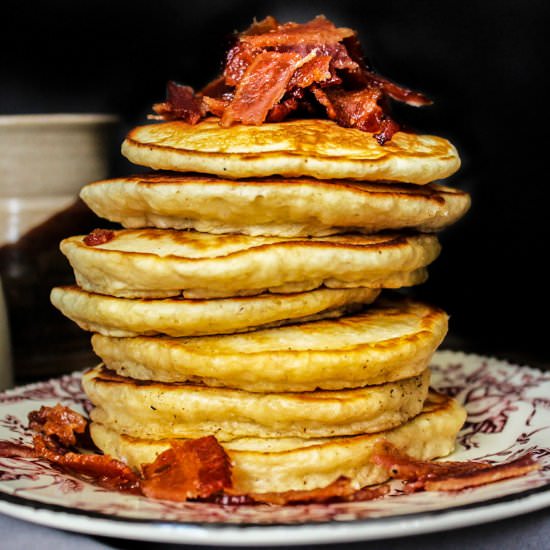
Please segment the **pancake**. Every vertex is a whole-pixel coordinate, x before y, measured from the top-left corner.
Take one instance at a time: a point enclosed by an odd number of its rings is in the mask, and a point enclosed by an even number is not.
[[[333,318],[354,311],[375,300],[380,291],[376,289],[361,288],[351,289],[319,289],[307,292],[290,294],[262,294],[255,296],[209,300],[189,300],[182,298],[150,299],[132,299],[111,297],[87,292],[75,286],[53,288],[50,300],[63,314],[73,320],[83,329],[115,337],[164,334],[177,337],[241,332],[261,327],[277,326],[294,322],[303,322],[326,318]]]
[[[243,233],[248,235],[295,236],[320,236],[353,231],[369,233],[390,229],[414,228],[421,231],[435,231],[451,225],[467,211],[470,203],[469,194],[436,184],[424,186],[378,184],[347,181],[321,181],[308,178],[284,179],[273,178],[235,181],[200,175],[149,174],[103,181],[87,185],[81,190],[81,197],[97,215],[130,228],[156,227],[161,228],[190,229],[212,233]]]
[[[166,382],[199,381],[211,386],[224,386],[259,392],[311,391],[318,388],[335,390],[383,383],[416,376],[426,368],[433,353],[447,332],[447,316],[443,311],[421,303],[406,300],[377,304],[363,313],[352,316],[250,332],[242,334],[185,338],[153,337],[115,338],[96,334],[91,338],[94,350],[107,366],[121,375],[143,380],[154,380]]]
[[[209,298],[258,294],[266,290],[276,293],[300,292],[324,286],[331,288],[365,287],[372,288],[397,288],[423,282],[427,276],[424,267],[437,257],[440,247],[434,235],[392,233],[366,236],[353,234],[305,239],[295,239],[272,237],[254,237],[239,235],[220,235],[172,230],[145,229],[114,231],[112,240],[96,246],[85,245],[83,235],[62,240],[61,249],[73,267],[78,285],[87,291],[122,297],[167,297],[181,295],[191,298]]]
[[[192,126],[179,120],[138,127],[130,131],[122,146],[122,153],[133,163],[155,169],[205,173],[233,179],[277,175],[289,177],[309,176],[320,179],[352,179],[372,181],[387,181],[425,184],[449,176],[459,168],[460,160],[452,144],[440,137],[397,132],[387,144],[380,145],[371,133],[355,129],[342,127],[330,120],[300,119],[277,123],[270,123],[257,126],[235,125],[229,128],[221,128],[218,119],[209,118]]]
[[[277,439],[255,438],[239,438],[223,444],[232,462],[233,485],[236,491],[261,493],[303,489],[307,490],[325,486],[342,476],[348,477],[357,488],[385,481],[388,477],[386,471],[370,462],[370,458],[377,444],[384,440],[389,441],[401,451],[417,459],[426,460],[448,455],[454,450],[456,436],[466,417],[466,411],[453,399],[431,392],[422,412],[416,417],[399,427],[375,434],[314,439],[286,438]],[[97,446],[106,453],[123,460],[133,468],[139,469],[140,465],[153,462],[157,455],[169,448],[169,441],[133,438],[119,433],[100,423],[92,422],[90,427],[92,437]]]
[[[308,438],[349,435],[378,432],[398,426],[419,413],[427,396],[430,377],[428,369],[416,377],[366,388],[337,391],[320,391],[296,393],[254,393],[241,390],[176,383],[171,384],[137,380],[119,376],[103,367],[98,367],[85,373],[83,377],[83,389],[95,407],[90,418],[124,435],[146,439],[195,438],[214,434],[218,440],[225,441],[241,437],[259,437],[263,438],[292,437]]]

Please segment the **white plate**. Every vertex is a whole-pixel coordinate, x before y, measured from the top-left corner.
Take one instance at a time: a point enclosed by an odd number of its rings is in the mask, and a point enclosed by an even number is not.
[[[459,437],[453,460],[480,459],[500,462],[509,460],[530,451],[535,453],[543,468],[524,477],[453,493],[429,493],[401,494],[397,484],[391,495],[383,499],[361,503],[319,504],[280,507],[268,506],[223,506],[199,503],[176,503],[152,500],[105,490],[58,471],[42,460],[0,458],[0,512],[39,524],[90,534],[162,542],[220,545],[284,545],[338,542],[403,536],[467,526],[521,514],[550,505],[550,374],[477,356],[453,352],[438,352],[432,361],[433,385],[437,390],[457,397],[468,409],[468,420]],[[0,394],[0,441],[30,442],[30,434],[26,428],[28,411],[59,402],[80,410],[86,409],[87,403],[80,386],[80,374],[75,374],[58,379],[20,388]]]

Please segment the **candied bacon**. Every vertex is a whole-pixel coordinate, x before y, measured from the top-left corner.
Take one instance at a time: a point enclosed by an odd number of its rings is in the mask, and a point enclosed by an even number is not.
[[[116,236],[112,230],[98,229],[94,229],[94,230],[85,237],[84,236],[83,242],[88,246],[97,246],[103,244],[112,240]]]
[[[529,454],[507,463],[493,465],[486,462],[474,461],[452,462],[454,461],[439,462],[416,460],[399,451],[388,442],[383,442],[371,457],[374,463],[387,469],[392,478],[406,481],[405,492],[413,492],[422,490],[431,491],[455,491],[514,477],[518,477],[539,469],[540,465],[534,460],[533,456]]]
[[[34,431],[50,438],[52,437],[60,444],[66,447],[75,446],[77,442],[77,435],[85,433],[87,426],[87,421],[83,416],[69,408],[58,403],[53,407],[43,406],[37,411],[31,411],[28,416],[29,424],[29,428]]]
[[[177,501],[184,501],[189,499],[206,498],[231,487],[231,467],[229,457],[213,435],[197,439],[181,441],[171,441],[171,447],[159,455],[154,462],[143,466],[143,479],[141,483],[141,488],[144,494],[149,497]]]

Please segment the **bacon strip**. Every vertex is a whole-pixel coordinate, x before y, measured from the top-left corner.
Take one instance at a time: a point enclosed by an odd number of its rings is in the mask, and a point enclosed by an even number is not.
[[[0,457],[15,458],[15,457],[32,458],[36,456],[34,448],[25,445],[20,443],[16,443],[7,441],[0,441]]]
[[[503,464],[491,465],[473,472],[461,472],[443,479],[427,480],[425,484],[425,490],[430,491],[456,491],[464,488],[482,485],[506,479],[523,476],[530,472],[540,469],[540,465],[537,463],[532,455],[528,454],[514,460]]]
[[[295,71],[289,82],[289,88],[291,89],[297,87],[302,88],[306,88],[316,83],[324,82],[332,78],[332,74],[330,70],[330,65],[333,58],[329,55],[316,55],[315,52],[311,59],[305,63]]]
[[[374,463],[387,469],[392,478],[403,480],[407,482],[405,490],[411,492],[423,490],[432,491],[457,491],[462,489],[481,485],[509,478],[522,476],[532,471],[540,469],[540,465],[535,461],[533,456],[529,454],[507,463],[494,465],[484,462],[475,461],[455,462],[436,462],[416,460],[399,451],[391,444],[384,442],[376,451],[372,458]]]
[[[347,28],[338,28],[331,22],[321,15],[304,24],[299,24],[291,22],[272,28],[266,32],[256,32],[252,34],[244,34],[239,38],[243,43],[251,45],[256,48],[272,48],[286,46],[293,46],[297,44],[337,43],[348,37],[355,35],[354,30]]]
[[[269,111],[283,96],[290,80],[302,60],[298,54],[292,53],[282,53],[267,51],[256,56],[246,71],[237,87],[234,99],[226,109],[221,119],[221,125],[227,127],[236,122],[241,122],[245,124],[258,125],[265,120]]]
[[[225,100],[207,96],[204,96],[202,99],[203,106],[206,111],[212,113],[213,115],[221,118],[229,105],[230,101]]]
[[[366,69],[363,69],[363,73],[370,82],[378,86],[389,96],[394,100],[408,104],[408,105],[418,107],[430,105],[434,102],[423,94],[399,85],[389,80],[384,77]]]
[[[357,91],[331,90],[324,91],[319,88],[314,88],[313,92],[316,98],[325,109],[329,118],[337,121],[341,126],[353,128],[368,132],[373,132],[376,139],[382,145],[392,137],[399,129],[399,125],[385,113],[380,103],[384,99],[382,91],[374,86]]]
[[[343,502],[372,500],[383,496],[389,492],[389,485],[381,485],[377,487],[369,487],[358,490],[353,488],[349,479],[344,477],[341,477],[325,487],[308,490],[292,490],[283,492],[261,493],[252,493],[248,495],[254,502],[278,505],[313,503]]]
[[[231,487],[231,476],[230,461],[225,451],[213,436],[209,436],[197,439],[182,441],[173,441],[170,448],[160,454],[153,463],[143,466],[143,478],[141,482],[141,488],[144,494],[149,497],[177,501],[184,501],[189,499],[206,498]]]
[[[42,435],[36,435],[33,440],[35,456],[46,459],[52,463],[72,473],[83,476],[102,487],[136,494],[140,494],[140,479],[126,464],[107,455],[89,454],[84,454],[69,452],[60,447],[56,449],[52,444],[52,440]]]

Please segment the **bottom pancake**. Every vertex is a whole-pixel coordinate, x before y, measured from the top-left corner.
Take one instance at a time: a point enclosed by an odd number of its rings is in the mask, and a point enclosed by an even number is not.
[[[399,450],[417,459],[426,460],[448,455],[454,450],[455,439],[466,418],[466,411],[454,400],[431,391],[422,412],[413,419],[394,429],[367,435],[311,439],[291,438],[264,439],[260,438],[239,438],[222,444],[231,458],[233,485],[238,492],[249,493],[279,492],[290,490],[308,490],[326,486],[342,476],[348,477],[356,488],[383,482],[388,478],[387,471],[371,462],[371,457],[377,444],[384,440],[393,444]],[[105,453],[125,461],[132,468],[139,469],[140,465],[153,462],[158,455],[170,446],[170,440],[138,439],[123,435],[93,421],[90,428],[94,443]]]

